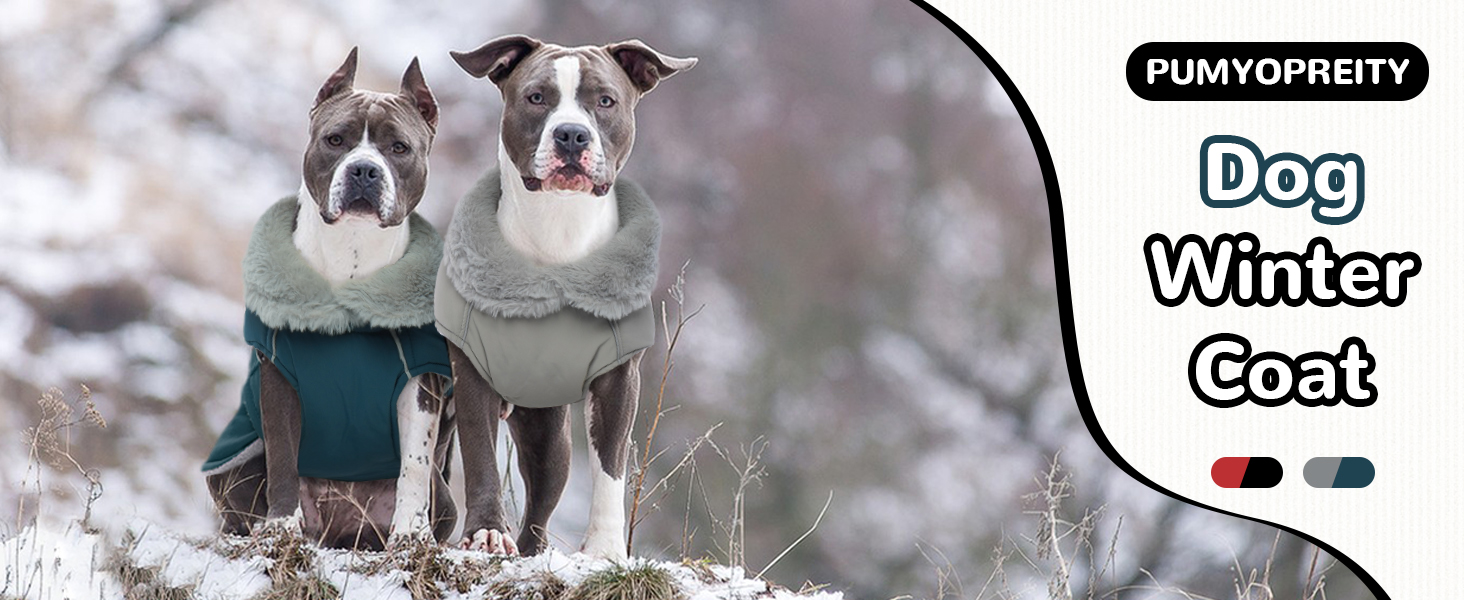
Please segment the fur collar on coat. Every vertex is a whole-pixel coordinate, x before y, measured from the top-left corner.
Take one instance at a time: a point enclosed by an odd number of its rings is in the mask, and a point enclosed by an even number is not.
[[[638,185],[622,179],[614,185],[620,220],[619,228],[608,242],[580,260],[558,265],[538,265],[511,247],[503,236],[496,217],[502,188],[496,169],[483,177],[458,205],[447,235],[445,269],[455,289],[477,310],[497,318],[541,318],[570,305],[603,319],[617,320],[649,304],[651,292],[656,283],[660,222],[654,206]]]
[[[299,209],[297,199],[292,196],[281,200],[268,209],[255,226],[243,264],[245,306],[256,313],[269,328],[314,332],[335,335],[365,326],[393,329],[422,326],[434,322],[433,295],[436,274],[442,255],[442,239],[425,219],[415,213],[409,217],[409,245],[400,260],[379,270],[365,279],[348,281],[334,287],[308,264],[293,243],[295,220]]]

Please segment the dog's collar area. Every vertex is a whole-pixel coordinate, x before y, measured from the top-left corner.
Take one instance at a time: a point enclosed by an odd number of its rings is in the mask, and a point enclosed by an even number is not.
[[[337,334],[368,326],[390,329],[422,326],[433,322],[432,290],[442,254],[442,239],[424,218],[414,213],[408,219],[409,231],[406,250],[397,261],[378,270],[370,276],[333,285],[311,267],[292,240],[299,206],[295,196],[276,202],[256,223],[244,261],[244,286],[245,306],[256,313],[270,328]]]
[[[660,221],[654,206],[639,187],[624,178],[613,185],[620,226],[606,243],[583,258],[564,264],[538,265],[514,249],[504,237],[498,221],[498,206],[503,192],[499,173],[495,169],[482,178],[458,205],[449,228],[443,265],[454,288],[476,309],[496,317],[541,318],[571,305],[599,318],[615,320],[649,304],[655,281],[660,234]]]

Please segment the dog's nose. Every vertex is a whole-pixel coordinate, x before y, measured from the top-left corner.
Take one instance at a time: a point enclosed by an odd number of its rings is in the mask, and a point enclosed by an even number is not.
[[[358,162],[347,167],[347,174],[355,183],[366,185],[375,184],[380,180],[382,173],[379,166],[373,163],[367,162]]]
[[[578,124],[566,123],[558,126],[554,129],[553,134],[555,145],[558,150],[571,156],[575,156],[588,147],[591,139],[591,131],[585,126]]]

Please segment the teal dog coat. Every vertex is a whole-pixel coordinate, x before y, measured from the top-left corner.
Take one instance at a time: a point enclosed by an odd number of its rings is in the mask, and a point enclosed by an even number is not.
[[[433,372],[451,378],[451,368],[445,340],[432,327],[432,289],[441,255],[441,238],[423,218],[411,215],[408,247],[401,259],[362,280],[332,286],[306,263],[291,240],[298,203],[293,197],[282,200],[269,209],[255,227],[245,259],[245,340],[253,350],[239,409],[224,430],[202,469],[209,474],[224,472],[262,453],[260,401],[261,356],[268,358],[297,393],[303,406],[298,468],[301,476],[344,481],[360,481],[396,478],[401,470],[396,402],[411,377]]]

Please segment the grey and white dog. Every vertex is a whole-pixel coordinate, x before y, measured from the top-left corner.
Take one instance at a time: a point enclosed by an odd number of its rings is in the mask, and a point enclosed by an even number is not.
[[[520,35],[497,38],[470,52],[452,52],[452,58],[473,77],[487,78],[499,88],[505,103],[497,155],[503,190],[496,219],[509,246],[540,265],[566,264],[583,258],[610,240],[620,226],[614,181],[630,154],[635,134],[634,110],[639,100],[661,80],[696,65],[696,58],[669,58],[636,39],[602,46],[563,47]],[[570,475],[569,407],[537,408],[511,407],[473,367],[464,351],[449,342],[467,499],[463,547],[504,554],[538,554],[547,544],[545,528]],[[630,433],[640,395],[639,355],[591,381],[585,407],[593,480],[589,525],[581,551],[598,556],[623,559],[626,555],[624,480]],[[517,543],[509,536],[503,513],[495,454],[497,420],[505,417],[516,446],[527,498]]]
[[[397,480],[346,482],[300,477],[297,465],[302,416],[298,394],[268,357],[261,357],[260,409],[264,452],[207,478],[228,532],[245,535],[259,525],[299,530],[327,545],[376,548],[407,538],[444,540],[452,531],[456,517],[444,478],[446,457],[452,437],[452,422],[442,397],[448,381],[433,373],[412,377],[396,402],[402,469]],[[408,246],[409,217],[423,197],[428,172],[428,155],[436,130],[439,109],[415,58],[405,72],[398,93],[386,93],[354,89],[358,53],[353,49],[341,67],[322,85],[310,114],[310,141],[305,153],[292,242],[308,265],[331,285],[365,278],[402,258]]]

